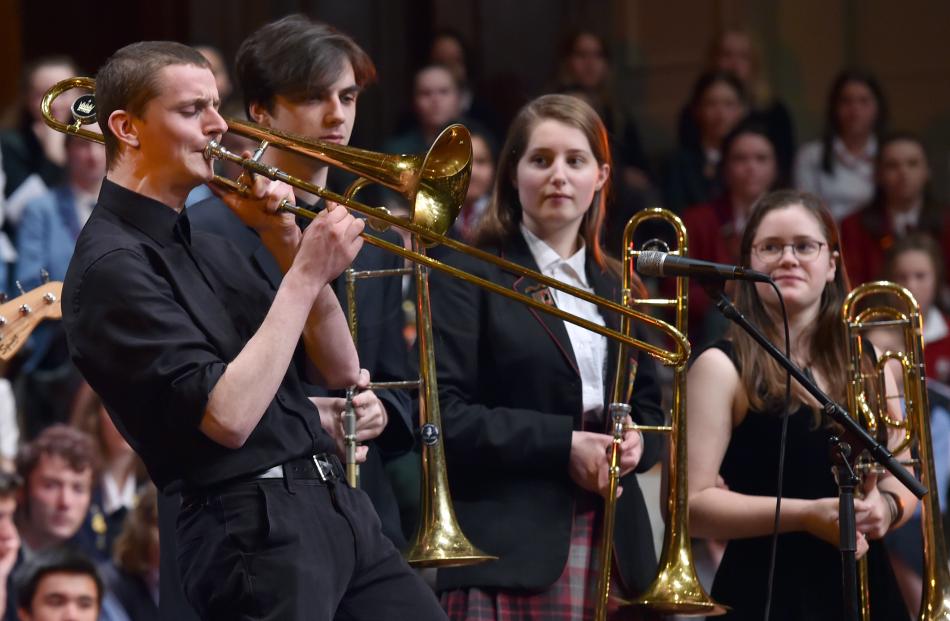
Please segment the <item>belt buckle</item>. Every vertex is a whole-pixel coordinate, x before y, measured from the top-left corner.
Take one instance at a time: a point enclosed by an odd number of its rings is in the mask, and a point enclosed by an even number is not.
[[[331,480],[330,476],[332,473],[332,467],[316,455],[312,455],[311,458],[320,476],[321,481],[325,483]]]

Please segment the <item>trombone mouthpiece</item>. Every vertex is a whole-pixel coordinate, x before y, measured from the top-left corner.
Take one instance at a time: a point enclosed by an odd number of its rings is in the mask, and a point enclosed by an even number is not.
[[[204,150],[203,154],[206,160],[213,160],[222,152],[223,148],[217,140],[211,139],[206,146]]]

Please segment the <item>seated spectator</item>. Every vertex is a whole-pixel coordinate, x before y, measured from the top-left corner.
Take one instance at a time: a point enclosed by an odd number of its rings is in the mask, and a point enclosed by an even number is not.
[[[56,424],[42,431],[35,440],[23,447],[16,460],[17,470],[24,483],[17,506],[16,524],[22,540],[23,555],[27,560],[37,553],[71,541],[86,519],[90,503],[92,486],[97,466],[92,439],[86,434],[63,424]]]
[[[793,119],[787,107],[780,101],[774,98],[771,88],[766,78],[761,49],[750,33],[739,28],[726,28],[714,37],[708,50],[707,69],[711,71],[722,71],[732,73],[744,85],[749,101],[749,115],[764,124],[770,140],[775,147],[779,184],[783,186],[790,182],[792,164],[795,152],[795,135]],[[684,109],[680,116],[680,135],[696,131],[689,109]]]
[[[20,545],[20,541],[14,518],[16,507],[16,495],[21,483],[19,478],[16,474],[0,469],[0,614],[5,621],[12,621],[15,608],[12,585],[12,571],[18,560]],[[7,610],[7,614],[2,613]]]
[[[18,606],[17,610],[20,621],[97,621],[103,601],[103,584],[94,564],[79,552],[60,548],[46,551],[33,557],[17,570],[15,581]]]
[[[440,65],[428,65],[417,71],[414,77],[412,97],[412,107],[414,114],[414,124],[410,129],[387,141],[383,151],[387,153],[416,154],[426,152],[440,132],[448,125],[462,118],[461,91],[454,75],[447,67]]]
[[[884,132],[887,120],[887,109],[884,94],[877,81],[871,74],[856,70],[845,70],[837,76],[831,87],[827,104],[825,124],[822,139],[804,144],[797,153],[794,172],[794,183],[797,188],[817,195],[823,199],[838,223],[872,199],[873,191],[873,166],[878,147],[878,139]]]
[[[8,198],[6,217],[10,223],[17,223],[22,208],[28,199],[62,182],[66,158],[65,147],[65,135],[47,126],[43,120],[40,110],[40,103],[45,92],[58,81],[76,76],[77,69],[73,61],[65,56],[52,56],[36,60],[24,66],[22,91],[24,95],[18,126],[0,133],[0,149],[6,181],[3,195]],[[71,98],[61,97],[54,102],[53,114],[58,119],[67,121],[70,117],[68,109]]]
[[[472,241],[476,229],[491,197],[495,171],[495,148],[491,137],[488,133],[473,126],[469,129],[472,131],[472,167],[471,176],[465,199],[460,210],[459,216],[454,221],[450,234],[468,243]]]
[[[683,221],[687,229],[688,255],[693,258],[735,265],[739,260],[739,243],[748,217],[756,201],[767,192],[775,189],[778,175],[776,152],[765,125],[755,120],[747,120],[735,128],[724,140],[722,146],[722,158],[719,169],[722,191],[718,198],[708,203],[689,207],[683,212]],[[689,289],[689,332],[695,348],[720,337],[725,326],[724,319],[711,307],[711,301],[700,283],[695,279],[691,279]]]
[[[98,397],[87,387],[81,394],[80,403],[73,415],[73,426],[86,433],[94,439],[98,452],[98,461],[101,465],[100,474],[94,486],[87,519],[77,536],[77,545],[92,553],[95,561],[105,561],[112,558],[114,543],[121,530],[126,517],[138,501],[138,488],[147,480],[144,465],[118,431]]]
[[[923,333],[926,376],[950,386],[950,323],[946,311],[946,288],[944,255],[938,242],[924,232],[914,232],[897,240],[887,253],[882,278],[902,285],[911,292],[918,304],[923,322]]]
[[[125,521],[115,547],[114,562],[100,567],[107,590],[115,598],[130,621],[158,621],[160,547],[156,488],[149,483],[140,494],[138,502]]]
[[[629,106],[624,105],[613,78],[610,50],[604,38],[588,30],[578,30],[569,34],[560,45],[558,71],[553,91],[579,97],[597,111],[609,134],[612,160],[611,181],[612,203],[608,210],[605,225],[605,247],[611,255],[619,254],[625,225],[631,216],[658,200],[658,192],[654,186],[653,171],[643,148],[638,128]]]
[[[451,71],[459,85],[461,116],[478,122],[495,136],[501,130],[496,113],[478,95],[476,91],[478,76],[474,66],[474,59],[467,44],[461,34],[451,29],[443,29],[435,34],[430,45],[428,62],[446,67]]]
[[[686,207],[711,201],[722,192],[717,174],[723,140],[748,112],[747,97],[742,83],[729,72],[709,72],[700,76],[694,85],[687,108],[690,112],[695,130],[688,130],[679,136],[679,146],[670,158],[666,166],[663,183],[664,206],[675,213],[681,213]]]
[[[841,225],[841,236],[849,278],[854,285],[881,278],[886,252],[899,238],[916,231],[927,232],[947,248],[950,243],[950,218],[946,217],[944,207],[933,200],[929,187],[930,169],[925,149],[919,138],[910,133],[895,133],[882,140],[876,159],[876,183],[874,196],[870,204],[860,211],[845,218]]]
[[[28,202],[24,210],[17,234],[18,261],[15,268],[15,277],[27,291],[41,284],[41,273],[45,271],[53,281],[63,281],[79,232],[95,206],[105,170],[105,150],[102,145],[74,136],[66,136],[66,181]],[[60,323],[45,322],[36,328],[30,340],[26,360],[16,383],[25,425],[24,434],[27,440],[32,439],[40,430],[53,423],[67,421],[69,405],[82,382],[81,376],[69,360],[64,332]],[[98,126],[89,126],[91,131],[99,132]]]

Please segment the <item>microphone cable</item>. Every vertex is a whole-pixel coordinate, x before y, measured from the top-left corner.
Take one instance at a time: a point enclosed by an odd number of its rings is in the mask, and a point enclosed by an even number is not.
[[[777,552],[784,473],[784,467],[787,439],[788,418],[790,414],[789,410],[791,402],[791,374],[786,369],[785,402],[782,415],[776,488],[776,502],[773,531],[771,538],[768,574],[765,605],[764,610],[764,621],[769,621],[770,617]],[[779,300],[782,312],[785,340],[785,354],[790,360],[790,333],[787,312],[782,294],[776,284],[770,280],[771,285]]]

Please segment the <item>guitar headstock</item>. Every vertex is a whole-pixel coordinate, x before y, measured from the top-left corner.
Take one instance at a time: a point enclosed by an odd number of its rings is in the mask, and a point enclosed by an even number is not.
[[[60,300],[62,293],[62,282],[47,282],[29,291],[25,292],[16,298],[0,305],[0,361],[8,362],[26,342],[27,338],[39,322],[45,319],[60,319],[62,315]]]

